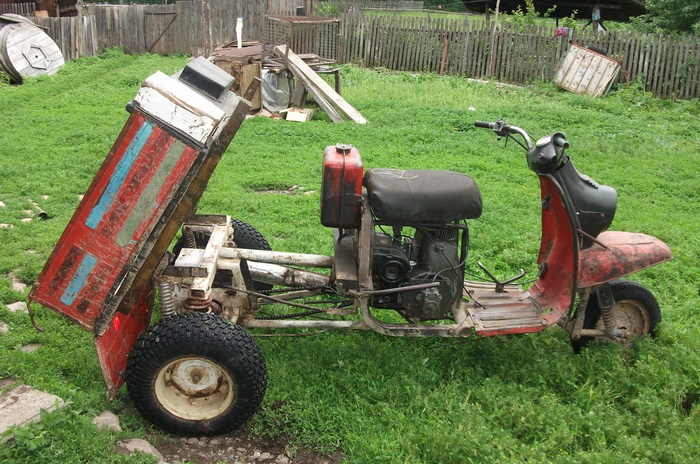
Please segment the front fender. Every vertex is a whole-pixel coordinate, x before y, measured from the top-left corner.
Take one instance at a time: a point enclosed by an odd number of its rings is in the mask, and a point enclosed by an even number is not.
[[[613,232],[607,231],[598,235],[596,242],[589,248],[581,250],[579,254],[579,269],[577,285],[579,289],[595,286],[617,279],[672,259],[672,253],[669,247],[662,241],[649,235],[625,232]]]

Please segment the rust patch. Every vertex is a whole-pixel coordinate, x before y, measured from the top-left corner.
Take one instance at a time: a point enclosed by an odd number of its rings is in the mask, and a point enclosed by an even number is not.
[[[49,285],[49,289],[53,292],[58,292],[62,284],[66,282],[68,278],[71,274],[71,270],[75,267],[76,261],[81,256],[81,250],[74,246],[70,250],[63,261]]]

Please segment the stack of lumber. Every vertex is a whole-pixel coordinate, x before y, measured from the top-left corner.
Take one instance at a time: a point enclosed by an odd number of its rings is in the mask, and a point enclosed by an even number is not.
[[[297,55],[293,52],[285,45],[279,45],[274,48],[275,53],[284,59],[285,65],[299,81],[303,83],[307,90],[318,104],[329,116],[335,122],[344,122],[343,115],[356,123],[363,124],[368,123],[364,116],[346,101],[307,64]]]

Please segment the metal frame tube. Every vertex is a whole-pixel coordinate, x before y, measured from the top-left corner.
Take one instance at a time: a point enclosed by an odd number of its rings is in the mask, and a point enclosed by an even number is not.
[[[233,259],[244,259],[257,262],[287,265],[292,265],[309,267],[328,268],[332,268],[334,260],[332,256],[306,254],[287,252],[282,252],[234,248],[222,248],[219,253],[219,257]]]

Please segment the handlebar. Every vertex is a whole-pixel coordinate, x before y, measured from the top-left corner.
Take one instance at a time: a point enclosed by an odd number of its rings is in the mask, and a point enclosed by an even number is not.
[[[474,125],[478,128],[482,128],[491,129],[499,136],[511,137],[514,132],[524,138],[525,144],[524,149],[529,150],[533,148],[531,136],[523,129],[516,126],[506,124],[503,119],[494,122],[480,121],[475,121]]]

